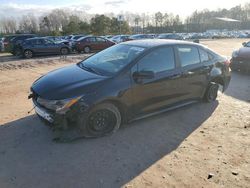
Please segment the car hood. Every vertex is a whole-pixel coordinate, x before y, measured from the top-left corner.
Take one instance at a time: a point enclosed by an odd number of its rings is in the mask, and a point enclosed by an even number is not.
[[[82,69],[77,65],[72,65],[67,67],[61,68],[51,72],[41,77],[32,84],[31,90],[41,97],[45,99],[52,100],[57,100],[71,98],[83,95],[92,92],[98,87],[103,83],[101,82],[108,78],[106,77],[89,72]]]
[[[239,49],[239,52],[238,57],[246,59],[246,58],[249,59],[250,59],[250,48],[248,47],[243,47]]]

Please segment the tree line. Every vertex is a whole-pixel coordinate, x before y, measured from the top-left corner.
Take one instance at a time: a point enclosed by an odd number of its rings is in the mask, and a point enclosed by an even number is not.
[[[31,14],[25,15],[19,19],[11,18],[4,18],[0,19],[0,32],[4,34],[19,33],[36,33],[44,35],[56,35],[83,34],[106,35],[110,34],[115,35],[115,34],[152,33],[184,32],[203,32],[210,29],[224,29],[235,30],[250,29],[250,3],[236,6],[230,9],[219,9],[215,11],[211,11],[207,9],[200,11],[195,11],[183,21],[179,15],[175,15],[171,13],[167,13],[157,12],[153,14],[136,14],[128,12],[123,13],[124,21],[118,21],[117,16],[112,13],[104,15],[90,15],[86,13],[82,16],[59,9],[54,10],[46,15],[42,16],[38,18]],[[219,17],[225,17],[238,20],[241,22],[227,22],[216,19]]]

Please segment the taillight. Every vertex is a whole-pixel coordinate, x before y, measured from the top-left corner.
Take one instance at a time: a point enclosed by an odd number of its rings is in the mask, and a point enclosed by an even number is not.
[[[231,65],[230,64],[230,60],[228,59],[223,63],[227,66]]]

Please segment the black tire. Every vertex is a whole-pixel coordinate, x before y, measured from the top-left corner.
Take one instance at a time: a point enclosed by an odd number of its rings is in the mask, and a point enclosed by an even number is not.
[[[219,85],[217,83],[211,82],[208,86],[204,96],[204,101],[209,103],[215,101],[217,97],[218,93]]]
[[[29,59],[33,57],[33,52],[30,50],[25,50],[23,55],[24,55],[25,58]]]
[[[121,115],[119,109],[114,105],[110,103],[104,103],[96,106],[91,109],[86,117],[80,117],[80,122],[79,120],[80,125],[78,124],[79,127],[83,132],[86,137],[99,137],[111,134],[117,131],[119,128],[121,124]]]
[[[60,52],[62,56],[63,55],[68,55],[69,53],[69,52],[68,48],[61,48]]]
[[[84,53],[90,53],[91,52],[91,48],[89,46],[85,46],[84,49]]]

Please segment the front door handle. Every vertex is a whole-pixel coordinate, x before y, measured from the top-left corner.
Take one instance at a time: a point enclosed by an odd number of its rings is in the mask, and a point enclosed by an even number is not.
[[[175,74],[177,75],[173,75],[168,78],[170,79],[177,79],[181,77],[181,75],[179,74]]]
[[[182,75],[185,77],[190,76],[195,74],[195,72],[189,71],[185,71],[187,72],[183,72]]]

